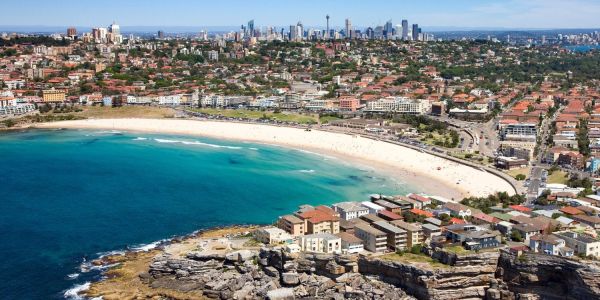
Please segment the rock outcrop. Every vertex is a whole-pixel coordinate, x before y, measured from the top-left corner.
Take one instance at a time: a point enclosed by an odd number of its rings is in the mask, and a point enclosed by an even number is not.
[[[411,264],[407,264],[399,262],[362,257],[359,261],[359,269],[362,274],[379,274],[383,281],[399,286],[412,295],[420,299],[481,299],[485,297],[486,291],[494,279],[496,267],[494,264],[472,265],[458,267],[438,268],[434,269],[426,268],[421,268]],[[459,264],[463,265],[459,260]]]
[[[569,258],[531,253],[524,253],[519,256],[503,251],[498,262],[496,275],[506,283],[509,290],[518,295],[520,299],[600,299],[600,264],[596,262],[585,261],[581,262]]]
[[[150,266],[149,272],[139,277],[152,287],[170,289],[183,292],[201,289],[205,297],[217,299],[291,299],[304,298],[327,299],[413,299],[400,289],[391,284],[379,280],[378,276],[364,276],[358,273],[357,256],[322,254],[307,254],[293,255],[277,250],[264,248],[259,252],[244,250],[229,253],[225,255],[202,255],[198,253],[190,253],[184,258],[175,258],[165,255],[157,256]]]

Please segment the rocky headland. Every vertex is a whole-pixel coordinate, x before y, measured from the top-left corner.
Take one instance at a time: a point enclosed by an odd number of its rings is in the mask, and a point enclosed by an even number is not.
[[[333,299],[548,299],[600,299],[600,267],[597,262],[581,261],[561,257],[526,253],[518,254],[504,251],[458,254],[436,249],[424,249],[425,254],[440,262],[432,265],[412,262],[406,259],[392,259],[396,254],[381,256],[373,256],[313,253],[289,253],[279,247],[266,247],[249,243],[247,236],[248,227],[232,230],[222,230],[218,233],[208,232],[192,237],[175,241],[163,247],[146,252],[128,253],[123,256],[106,257],[96,263],[117,265],[105,273],[107,279],[93,284],[85,294],[90,297],[101,296],[105,299]]]

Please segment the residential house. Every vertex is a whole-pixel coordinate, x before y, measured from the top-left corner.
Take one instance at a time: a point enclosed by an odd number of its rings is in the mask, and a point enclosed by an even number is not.
[[[589,236],[570,231],[564,231],[562,232],[555,232],[554,235],[564,240],[567,246],[574,250],[575,254],[579,254],[585,256],[592,256],[600,259],[600,240],[593,238]]]
[[[341,240],[338,236],[328,233],[319,233],[317,234],[311,234],[300,237],[299,242],[302,251],[309,252],[332,253],[341,253]]]
[[[260,228],[254,231],[253,235],[256,240],[262,243],[267,244],[278,244],[286,242],[291,242],[292,237],[289,233],[282,229],[274,227],[266,227],[264,228]]]
[[[532,252],[539,253],[543,253],[551,255],[563,256],[568,257],[573,256],[574,250],[566,246],[565,240],[558,237],[554,235],[537,235],[530,238],[529,245]]]
[[[341,246],[342,252],[347,253],[359,253],[364,251],[364,248],[363,241],[359,238],[352,234],[345,232],[341,232],[335,235],[341,239]]]
[[[369,208],[368,208],[357,202],[343,202],[332,205],[333,209],[340,214],[340,218],[344,220],[350,220],[355,218],[359,218],[360,216],[365,215],[369,213]]]
[[[444,208],[450,211],[452,215],[457,217],[464,218],[472,215],[472,211],[470,207],[464,205],[459,203],[448,203],[444,205]]]
[[[329,212],[322,210],[317,207],[316,209],[310,210],[297,214],[297,217],[301,219],[305,222],[304,227],[307,234],[327,233],[334,234],[339,233],[339,217],[336,216]]]
[[[479,226],[471,224],[457,224],[455,225],[446,226],[446,237],[453,242],[460,242],[468,249],[481,249],[499,247],[501,240],[500,232],[489,230]]]

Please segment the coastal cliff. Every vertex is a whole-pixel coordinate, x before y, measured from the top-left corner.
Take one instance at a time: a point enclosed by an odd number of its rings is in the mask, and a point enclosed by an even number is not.
[[[195,299],[299,299],[303,298],[326,299],[481,299],[497,300],[530,299],[600,299],[600,266],[596,263],[545,255],[527,253],[517,256],[506,251],[457,254],[437,249],[425,249],[427,255],[442,263],[428,264],[399,259],[395,260],[393,255],[373,256],[314,253],[288,253],[279,248],[257,248],[247,247],[214,252],[198,250],[198,239],[178,241],[161,249],[156,249],[147,253],[134,253],[114,258],[104,258],[104,264],[120,264],[105,274],[109,279],[93,284],[86,295],[92,297],[101,296],[105,299],[142,298]]]
[[[588,261],[579,262],[572,259],[562,257],[529,253],[524,253],[519,256],[507,252],[503,252],[498,262],[497,273],[498,278],[503,280],[511,291],[518,294],[528,294],[537,299],[600,299],[600,263]]]

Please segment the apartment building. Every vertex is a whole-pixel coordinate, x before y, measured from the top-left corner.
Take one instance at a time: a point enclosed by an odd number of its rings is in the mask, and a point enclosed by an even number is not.
[[[407,249],[407,232],[404,230],[397,227],[386,221],[379,221],[372,224],[373,227],[385,233],[387,237],[387,246],[389,250],[394,251],[404,250]]]
[[[279,218],[277,223],[277,227],[284,230],[293,236],[300,236],[306,233],[305,221],[293,215],[284,215]]]
[[[355,225],[355,235],[362,240],[364,244],[364,248],[369,251],[379,253],[385,252],[387,248],[387,234],[382,231],[372,227],[370,225],[360,222]]]
[[[557,237],[564,240],[566,245],[570,248],[573,249],[575,254],[579,254],[585,256],[592,256],[600,259],[600,240],[592,238],[592,237],[574,232],[568,231],[564,231],[562,232],[558,232],[552,233]]]
[[[407,234],[407,247],[412,248],[413,246],[420,245],[424,243],[425,237],[422,227],[417,224],[412,224],[399,220],[397,221],[392,221],[391,223],[401,229],[405,230]]]
[[[302,251],[310,252],[331,253],[341,253],[342,248],[341,239],[337,236],[332,234],[326,233],[321,233],[317,234],[312,234],[299,237],[299,245]]]
[[[349,220],[353,219],[358,218],[369,213],[369,208],[365,207],[358,202],[343,202],[337,203],[332,205],[333,209],[340,214],[340,218],[344,220]]]

